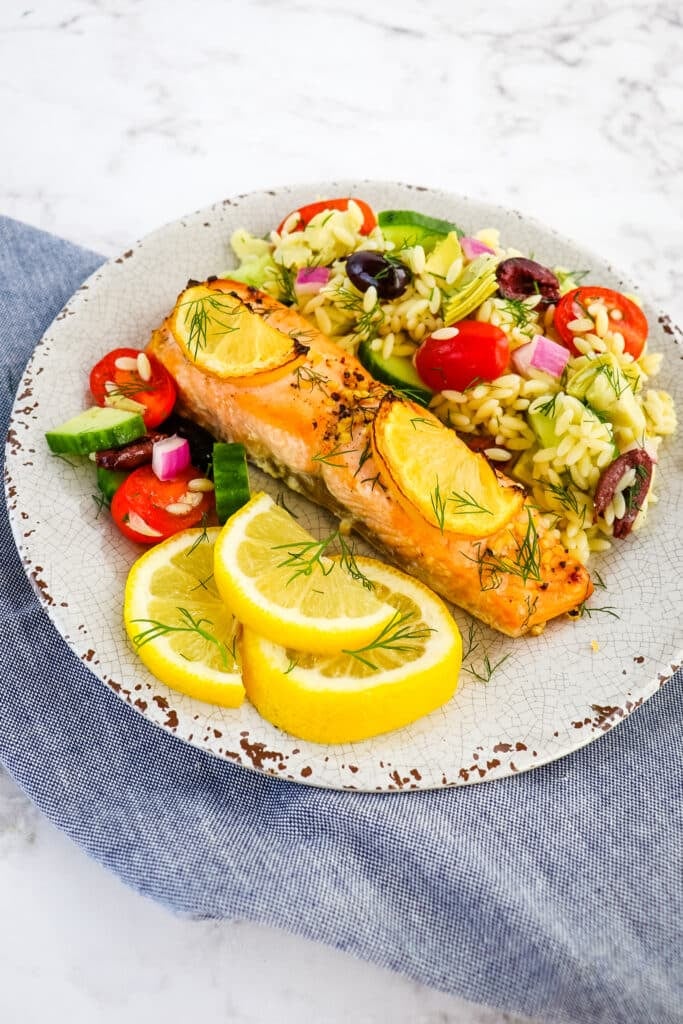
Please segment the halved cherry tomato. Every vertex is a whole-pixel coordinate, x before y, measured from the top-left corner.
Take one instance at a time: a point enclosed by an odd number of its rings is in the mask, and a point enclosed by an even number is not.
[[[504,332],[492,324],[469,320],[464,320],[451,325],[458,333],[450,337],[428,337],[415,354],[415,366],[422,380],[434,391],[451,390],[463,391],[477,381],[492,381],[503,373],[509,362],[509,342]],[[446,334],[447,329],[442,329],[436,335]]]
[[[295,211],[299,217],[296,229],[301,230],[319,213],[326,210],[340,210],[345,211],[348,207],[350,198],[346,197],[319,201],[309,204]],[[353,201],[358,205],[363,214],[363,222],[359,230],[361,235],[368,235],[377,225],[377,220],[375,214],[369,205],[361,199],[353,197]],[[291,215],[291,212],[283,220],[277,230],[280,234],[284,225]]]
[[[172,411],[176,398],[176,388],[174,380],[162,364],[152,355],[147,356],[151,369],[151,379],[144,382],[137,370],[121,370],[116,365],[116,361],[122,358],[136,359],[140,352],[132,348],[119,348],[110,352],[91,369],[89,382],[91,391],[96,401],[100,406],[104,406],[106,397],[119,395],[128,398],[145,406],[143,417],[146,428],[150,430],[162,423]],[[107,390],[106,383],[112,381],[117,389]]]
[[[611,289],[594,286],[583,286],[569,292],[562,297],[555,310],[554,319],[554,326],[562,341],[575,356],[580,354],[574,343],[574,335],[568,326],[571,321],[589,316],[587,312],[589,306],[595,301],[602,300],[607,309],[610,320],[610,328],[612,332],[620,332],[624,338],[624,351],[635,359],[641,355],[648,335],[648,325],[647,320],[641,309],[624,295]],[[610,315],[616,310],[622,315],[615,319]]]
[[[117,526],[125,536],[140,543],[154,544],[181,530],[197,525],[214,504],[213,492],[194,492],[202,499],[184,514],[174,514],[168,511],[168,506],[182,503],[183,496],[188,492],[188,481],[202,477],[201,472],[191,466],[169,481],[159,481],[150,466],[146,465],[134,470],[115,492],[111,505],[111,514]]]

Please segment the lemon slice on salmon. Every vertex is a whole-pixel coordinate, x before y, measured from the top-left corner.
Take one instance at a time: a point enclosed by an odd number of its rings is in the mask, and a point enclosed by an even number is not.
[[[349,573],[340,562],[336,562],[325,555],[326,541],[318,542],[284,509],[276,504],[269,495],[260,492],[227,521],[216,542],[214,562],[215,581],[224,601],[240,622],[276,643],[293,645],[303,650],[326,653],[369,643],[392,617],[394,609],[375,595],[373,588]]]
[[[456,690],[462,657],[461,635],[445,604],[428,589],[410,577],[373,559],[356,558],[359,569],[373,584],[376,596],[391,605],[394,613],[392,620],[365,645],[333,655],[308,654],[287,646],[277,645],[245,627],[242,640],[242,665],[248,698],[266,720],[299,738],[320,743],[341,743],[358,741],[408,725],[447,702]]]
[[[496,474],[483,455],[472,452],[456,433],[415,403],[390,395],[383,399],[374,422],[372,439],[374,452],[388,479],[395,489],[398,499],[418,510],[425,520],[441,530],[476,538],[490,535],[498,531],[512,519],[523,503],[523,490],[514,482]]]
[[[154,676],[172,688],[200,700],[228,707],[238,707],[244,699],[244,689],[236,656],[237,623],[222,601],[213,579],[214,544],[221,528],[184,530],[147,551],[131,567],[125,588],[124,609],[125,628],[139,657]]]
[[[210,283],[193,285],[180,294],[168,322],[172,334],[186,356],[200,368],[220,377],[233,379],[248,378],[250,384],[260,383],[291,370],[304,353],[303,345],[293,337],[270,325],[264,317],[252,311],[236,292],[231,291],[229,280],[217,280]]]

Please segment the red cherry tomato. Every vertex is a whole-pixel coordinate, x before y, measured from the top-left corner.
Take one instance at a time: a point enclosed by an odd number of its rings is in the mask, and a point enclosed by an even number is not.
[[[175,514],[167,510],[169,506],[183,503],[182,498],[188,491],[188,481],[201,477],[201,472],[190,466],[170,481],[159,481],[150,466],[146,465],[133,471],[115,492],[111,505],[111,513],[115,523],[124,535],[140,543],[154,544],[181,530],[198,525],[214,504],[213,492],[195,492],[202,500],[183,514]]]
[[[319,213],[326,210],[347,210],[350,199],[346,197],[319,201],[309,204],[295,211],[299,217],[296,229],[301,230]],[[377,225],[377,219],[371,207],[363,200],[353,197],[353,201],[358,205],[363,214],[363,222],[359,230],[361,235],[368,235]],[[277,230],[279,234],[291,215],[291,213],[282,221]]]
[[[502,374],[509,362],[509,342],[504,332],[494,325],[476,321],[464,320],[450,326],[458,332],[452,338],[429,336],[415,354],[415,366],[422,380],[434,391],[451,390],[463,391],[476,382],[493,380]]]
[[[105,399],[110,395],[121,395],[145,406],[143,417],[147,430],[153,429],[164,421],[172,411],[176,398],[176,389],[174,380],[162,364],[152,355],[148,355],[151,371],[150,381],[144,381],[136,369],[124,370],[116,367],[116,361],[123,358],[136,360],[140,351],[132,348],[119,348],[110,352],[91,369],[90,376],[90,389],[97,403],[101,406],[105,406]],[[106,390],[107,381],[116,384],[116,390]]]
[[[641,309],[624,295],[611,289],[594,286],[583,286],[569,292],[562,297],[555,310],[554,319],[554,326],[561,340],[575,356],[580,354],[574,343],[574,335],[568,326],[571,321],[589,316],[587,309],[595,300],[602,300],[610,316],[610,327],[612,332],[620,332],[624,338],[624,351],[635,359],[641,355],[648,335],[648,325],[647,320]],[[610,315],[616,310],[622,315],[616,319]]]

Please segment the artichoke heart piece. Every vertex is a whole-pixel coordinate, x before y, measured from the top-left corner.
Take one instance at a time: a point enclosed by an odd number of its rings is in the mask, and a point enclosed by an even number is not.
[[[483,255],[476,258],[463,270],[445,296],[442,306],[442,314],[445,324],[450,324],[463,319],[475,310],[483,302],[497,291],[498,285],[496,275],[497,257],[489,255]]]

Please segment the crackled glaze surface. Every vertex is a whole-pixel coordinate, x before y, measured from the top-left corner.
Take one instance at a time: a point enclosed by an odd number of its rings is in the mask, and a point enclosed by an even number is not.
[[[607,587],[592,604],[614,608],[619,618],[601,614],[551,623],[543,636],[516,640],[500,637],[456,611],[456,617],[470,644],[458,693],[448,705],[404,730],[361,743],[326,747],[295,740],[263,721],[247,702],[238,712],[200,704],[158,683],[133,656],[121,625],[121,601],[127,570],[137,552],[93,506],[93,466],[86,460],[61,460],[48,454],[43,431],[88,404],[85,369],[116,340],[119,345],[143,345],[189,278],[201,279],[229,267],[228,238],[237,225],[265,234],[287,212],[318,194],[360,194],[377,207],[409,207],[456,219],[468,231],[491,225],[501,228],[504,241],[545,261],[591,268],[591,279],[616,286],[626,284],[610,266],[512,211],[411,186],[356,182],[328,182],[236,197],[169,224],[107,264],[82,286],[42,339],[19,388],[7,450],[6,486],[15,536],[26,570],[42,603],[68,643],[96,674],[138,711],[179,738],[255,770],[317,786],[389,791],[460,785],[499,778],[543,764],[589,742],[622,720],[668,679],[681,661],[682,638],[680,581],[683,544],[679,528],[683,488],[682,448],[674,439],[663,446],[660,502],[652,509],[647,527],[595,563]],[[681,407],[683,392],[681,337],[665,317],[646,307],[652,328],[652,348],[666,352],[664,379]],[[289,494],[312,531],[325,529],[326,514]],[[252,482],[276,494],[281,485],[254,472]],[[485,658],[498,667],[486,685],[478,680]]]

